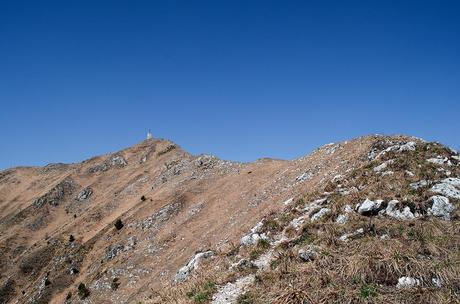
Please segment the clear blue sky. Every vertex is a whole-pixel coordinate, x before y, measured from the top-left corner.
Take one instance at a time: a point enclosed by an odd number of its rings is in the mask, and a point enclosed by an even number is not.
[[[460,1],[214,1],[41,1],[1,0],[0,7],[0,168],[22,165],[41,165],[51,162],[76,162],[92,156],[120,149],[142,140],[149,127],[155,136],[171,139],[192,153],[211,153],[226,159],[249,161],[260,157],[293,158],[307,153],[319,145],[372,133],[404,133],[442,142],[460,149]]]

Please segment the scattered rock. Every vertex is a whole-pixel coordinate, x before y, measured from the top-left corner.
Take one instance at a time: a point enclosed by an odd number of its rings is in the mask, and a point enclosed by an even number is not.
[[[440,288],[443,286],[442,280],[439,278],[432,278],[432,282],[435,287]]]
[[[313,175],[313,174],[309,172],[306,172],[301,175],[296,177],[296,181],[299,182],[303,182],[310,179]]]
[[[275,258],[274,252],[273,249],[261,255],[255,260],[253,262],[256,267],[262,270],[266,270],[270,265],[271,263]]]
[[[124,246],[124,251],[126,251],[134,249],[137,243],[137,239],[136,236],[130,236],[127,240],[127,245]]]
[[[116,244],[118,245],[111,246],[107,249],[105,258],[107,259],[105,260],[111,260],[116,257],[119,253],[123,251],[124,247],[124,246],[120,244]]]
[[[346,205],[345,207],[344,205],[343,211],[346,213],[342,214],[341,214],[337,217],[335,222],[339,224],[345,224],[348,220],[348,214],[354,211],[350,205]]]
[[[120,166],[118,167],[126,166],[127,164],[126,160],[120,155],[114,155],[110,160],[111,165],[114,166]]]
[[[394,163],[394,160],[389,160],[385,162],[384,162],[381,164],[375,167],[374,167],[373,171],[376,173],[379,173],[386,169],[390,164]]]
[[[184,266],[180,269],[179,270],[174,279],[174,282],[177,283],[185,281],[193,270],[197,269],[202,259],[207,258],[208,258],[214,255],[214,251],[207,251],[203,252],[200,252],[195,254],[193,258]]]
[[[414,177],[416,175],[414,173],[408,170],[405,170],[406,175],[410,177]]]
[[[235,263],[230,266],[230,270],[235,269],[246,269],[257,268],[257,267],[252,261],[245,259],[240,259],[239,261]]]
[[[340,195],[344,196],[349,195],[353,193],[357,193],[359,191],[358,188],[354,187],[352,187],[348,189],[339,188],[338,191]]]
[[[341,181],[343,179],[343,175],[339,174],[337,175],[336,175],[332,178],[332,182],[335,183]]]
[[[310,245],[309,246],[305,248],[301,248],[298,252],[298,257],[304,261],[306,262],[315,260],[318,255],[317,248],[316,246]]]
[[[86,187],[78,194],[76,199],[79,201],[82,201],[87,199],[92,195],[93,191],[91,187]]]
[[[76,187],[76,186],[72,178],[66,177],[49,191],[44,195],[34,201],[34,206],[38,208],[42,207],[43,205],[47,203],[53,206],[57,206],[61,203],[72,194]]]
[[[329,143],[330,144],[326,144],[325,147],[328,147],[325,152],[326,155],[330,155],[335,153],[340,146],[339,144]]]
[[[160,228],[161,225],[176,215],[181,211],[185,204],[182,199],[178,199],[172,203],[165,206],[158,211],[154,214],[135,224],[128,225],[129,227],[133,226],[137,228],[143,229],[152,229],[156,230]]]
[[[291,198],[283,202],[283,205],[288,206],[286,205],[290,205],[293,201],[293,198]]]
[[[397,288],[402,289],[415,287],[420,285],[420,280],[412,277],[400,277],[396,286]]]
[[[428,186],[428,182],[425,180],[420,180],[420,181],[412,183],[409,185],[412,189],[416,190],[420,188]]]
[[[301,226],[305,221],[306,216],[304,215],[301,216],[292,220],[289,225],[295,229],[297,229],[301,227]]]
[[[50,285],[52,283],[49,281],[48,274],[42,278],[40,282],[40,284],[38,288],[38,295],[39,299],[40,297],[45,291],[46,287]]]
[[[339,239],[340,240],[344,242],[346,242],[350,239],[358,236],[364,234],[364,229],[362,228],[358,229],[355,232],[347,234],[342,235]]]
[[[342,225],[343,225],[344,223],[345,225],[348,220],[348,216],[345,214],[339,214],[341,215],[337,215],[339,216],[337,217],[335,222]]]
[[[229,304],[236,303],[240,295],[244,293],[247,288],[254,282],[255,276],[253,274],[237,279],[234,283],[230,282],[223,286],[219,287],[217,293],[213,295],[211,304]]]
[[[312,217],[311,221],[316,221],[332,211],[328,208],[322,208],[322,204],[323,205],[328,202],[327,201],[327,197],[325,197],[306,204],[305,205],[305,206],[300,208],[296,208],[297,210],[303,214],[299,217],[294,219],[290,222],[290,226],[296,229],[300,228],[300,227],[305,221],[305,220],[309,218],[312,213],[316,211],[314,218]],[[317,210],[320,209],[319,211]]]
[[[392,145],[380,152],[377,152],[380,150],[376,147],[373,147],[369,153],[368,156],[368,160],[372,160],[376,159],[389,152],[398,152],[411,151],[415,151],[416,149],[416,143],[412,141],[411,141],[404,143],[400,143]],[[380,145],[382,144],[380,143],[376,143]]]
[[[261,230],[263,226],[263,222],[261,221],[260,221],[251,229],[250,233],[241,238],[240,243],[243,245],[248,246],[257,244],[257,242],[261,239],[267,240],[268,238],[265,233],[260,233]]]
[[[104,172],[107,171],[112,168],[121,168],[126,166],[127,162],[122,156],[118,154],[115,154],[110,156],[101,163],[89,168],[87,172],[90,173]]]
[[[192,206],[191,206],[187,212],[187,213],[189,216],[193,216],[200,212],[203,208],[206,202],[202,201]]]
[[[255,233],[251,233],[241,238],[240,243],[243,245],[248,246],[257,244],[259,240],[264,239],[262,240],[266,240],[268,239],[266,235],[264,234]]]
[[[328,214],[331,213],[331,209],[327,208],[321,208],[318,212],[313,215],[312,214],[311,220],[312,222],[317,221],[318,221]]]
[[[415,151],[416,147],[416,143],[412,141],[408,142],[407,143],[400,146],[399,151]]]
[[[383,173],[382,171],[381,176],[383,176],[393,175],[395,173],[392,171],[386,171],[384,172]]]
[[[312,202],[308,203],[302,208],[299,210],[298,208],[298,210],[308,216],[310,216],[311,213],[315,211],[320,207],[327,203],[327,197],[323,197],[325,198],[318,199]]]
[[[450,160],[446,157],[442,158],[443,157],[436,157],[438,158],[433,158],[427,159],[427,163],[428,162],[438,165],[444,165],[451,166],[452,164]]]

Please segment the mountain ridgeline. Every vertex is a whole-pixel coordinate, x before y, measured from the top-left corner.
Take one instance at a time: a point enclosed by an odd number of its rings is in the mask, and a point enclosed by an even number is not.
[[[51,164],[44,167],[19,167],[0,171],[0,303],[246,303],[460,303],[460,158],[457,152],[438,143],[428,142],[415,137],[372,135],[321,147],[306,156],[290,161],[263,158],[252,163],[225,161],[209,155],[191,155],[169,140],[148,139],[122,151],[92,158],[77,164]]]

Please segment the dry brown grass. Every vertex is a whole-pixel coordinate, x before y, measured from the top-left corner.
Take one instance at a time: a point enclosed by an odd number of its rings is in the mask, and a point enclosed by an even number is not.
[[[280,245],[277,259],[268,271],[258,274],[256,283],[250,291],[257,299],[255,303],[432,303],[459,303],[460,291],[460,225],[457,220],[447,221],[430,218],[423,218],[413,221],[403,221],[382,217],[366,217],[356,214],[350,215],[347,225],[336,225],[332,220],[341,213],[344,205],[349,204],[353,206],[366,198],[390,200],[397,199],[403,202],[424,202],[431,194],[425,189],[414,191],[409,188],[408,183],[422,179],[437,180],[445,177],[430,164],[425,163],[427,158],[448,153],[445,148],[431,147],[423,147],[414,152],[396,154],[390,152],[382,158],[352,172],[343,184],[347,187],[364,187],[361,191],[344,196],[334,192],[330,197],[331,214],[321,222],[304,224],[299,233],[292,229],[285,231],[294,241]],[[297,207],[321,197],[320,192],[306,195],[282,215],[277,217],[279,225],[274,230],[281,231],[286,224],[298,215]],[[320,257],[309,263],[303,263],[295,256],[295,247],[303,244],[314,244],[320,247]],[[419,287],[404,289],[396,289],[397,279],[403,276],[409,276],[420,279],[421,283]],[[394,174],[383,178],[372,172],[372,168],[389,159],[396,159],[387,169],[394,171]],[[346,243],[338,240],[341,234],[354,231],[359,228],[364,228],[364,234]],[[332,192],[337,185],[330,182],[324,190]],[[405,169],[413,172],[415,176],[410,178],[405,177]],[[439,279],[443,284],[439,288],[431,279]],[[389,239],[381,239],[381,235],[388,235]],[[450,168],[454,172],[458,173],[458,168]],[[412,208],[422,208],[413,203]]]
[[[327,183],[323,190],[331,193],[326,204],[333,211],[319,222],[306,222],[299,231],[288,227],[289,221],[301,215],[300,209],[306,204],[324,196],[321,190],[308,193],[299,198],[282,213],[270,213],[265,219],[263,231],[269,235],[275,235],[283,232],[291,239],[275,248],[276,258],[267,270],[257,272],[255,282],[248,292],[254,304],[356,303],[460,303],[460,226],[458,214],[450,221],[424,217],[411,221],[401,221],[387,217],[375,216],[367,217],[354,213],[350,214],[346,226],[334,223],[335,218],[343,212],[343,207],[348,204],[353,207],[367,198],[372,199],[397,200],[423,213],[424,204],[432,194],[425,188],[414,190],[409,187],[410,183],[421,179],[438,180],[447,177],[425,159],[439,155],[446,156],[450,153],[445,147],[434,144],[418,145],[417,150],[404,153],[388,153],[380,158],[352,171],[340,181]],[[256,270],[227,270],[229,265],[242,257],[254,258],[268,248],[260,244],[252,247],[243,247],[235,245],[202,268],[192,279],[180,286],[161,293],[162,303],[191,303],[187,296],[187,292],[209,283],[224,284]],[[297,256],[297,249],[310,243],[318,248],[318,257],[311,262],[303,262]],[[395,286],[402,275],[420,279],[420,286],[407,289],[399,289]],[[395,174],[382,177],[374,172],[373,168],[390,159],[395,160],[387,167]],[[338,240],[341,235],[355,231],[363,227],[364,233],[345,242]],[[343,196],[337,191],[340,184],[342,188],[360,188],[358,192]],[[455,177],[460,175],[460,168],[454,166],[450,169]],[[438,287],[432,279],[438,279],[443,284]],[[413,172],[414,176],[409,176],[405,170]],[[458,207],[460,202],[452,200]]]

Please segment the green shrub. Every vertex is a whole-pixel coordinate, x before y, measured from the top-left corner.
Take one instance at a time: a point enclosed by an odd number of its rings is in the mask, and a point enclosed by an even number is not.
[[[117,230],[121,230],[122,229],[124,225],[121,220],[122,219],[117,219],[114,224],[114,225]]]
[[[112,282],[111,283],[111,289],[113,290],[117,290],[119,286],[120,285],[119,280],[118,278],[113,278]]]
[[[84,283],[80,283],[77,289],[78,294],[81,300],[86,298],[90,295],[90,291],[89,291]]]
[[[271,246],[270,245],[269,241],[268,241],[264,239],[259,239],[257,243],[257,247],[261,249],[267,249]]]
[[[360,291],[360,297],[363,299],[368,299],[377,295],[377,291],[375,287],[374,286],[367,284],[365,284],[361,286]]]
[[[263,226],[264,230],[269,231],[273,231],[277,230],[280,226],[276,220],[274,219],[269,219],[265,221]]]
[[[214,282],[210,281],[208,281],[202,286],[194,287],[193,289],[186,293],[187,297],[195,303],[204,303],[208,302],[211,298],[213,293],[215,292],[217,288]]]

